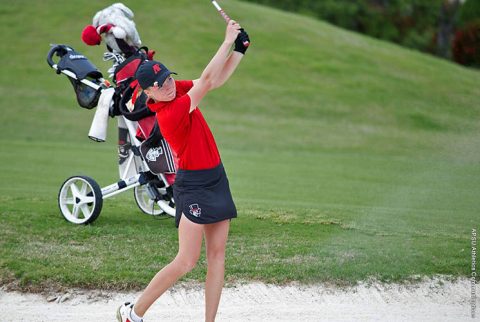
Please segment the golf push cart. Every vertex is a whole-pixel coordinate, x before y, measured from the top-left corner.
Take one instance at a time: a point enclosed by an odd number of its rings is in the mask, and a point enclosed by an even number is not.
[[[153,216],[166,215],[174,217],[175,213],[172,185],[175,179],[177,159],[175,155],[161,135],[154,113],[150,111],[146,105],[146,95],[138,90],[138,84],[134,78],[138,66],[146,59],[151,59],[153,54],[143,47],[128,55],[112,52],[105,52],[103,60],[113,60],[113,66],[109,71],[113,84],[103,78],[102,73],[83,55],[66,45],[52,45],[47,56],[47,63],[59,74],[66,75],[73,86],[79,105],[87,109],[97,108],[88,135],[93,141],[102,142],[106,139],[108,117],[116,118],[118,123],[119,181],[101,188],[94,179],[86,176],[71,176],[61,185],[58,196],[58,203],[61,213],[66,220],[75,224],[88,224],[93,222],[100,214],[104,200],[133,188],[134,198],[141,212]]]

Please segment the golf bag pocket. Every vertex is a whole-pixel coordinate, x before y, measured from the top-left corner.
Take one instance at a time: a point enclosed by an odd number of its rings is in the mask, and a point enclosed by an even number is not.
[[[176,173],[176,168],[173,154],[170,147],[168,143],[161,134],[157,123],[155,121],[155,125],[150,135],[140,146],[140,152],[143,158],[147,164],[151,172],[155,174],[168,173]]]
[[[92,109],[97,106],[101,93],[101,89],[96,90],[93,88],[86,85],[75,79],[69,78],[70,81],[74,89],[76,96],[78,104],[82,107],[88,109]]]

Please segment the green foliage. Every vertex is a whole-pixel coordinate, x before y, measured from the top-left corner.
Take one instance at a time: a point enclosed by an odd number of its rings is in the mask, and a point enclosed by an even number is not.
[[[480,19],[480,1],[476,0],[467,0],[461,8],[460,10],[459,17],[459,27],[463,27],[464,25],[475,21],[479,21]]]
[[[246,0],[270,5],[286,10],[309,14],[330,22],[341,27],[356,31],[378,38],[395,42],[408,47],[424,50],[429,48],[435,32],[441,0],[420,1],[416,0],[358,0],[354,1],[348,0],[327,0],[323,1],[311,0],[294,1],[290,0]]]
[[[455,61],[463,65],[475,67],[480,68],[480,19],[463,26],[461,29],[456,32],[455,37],[453,42],[453,46],[452,50]]]

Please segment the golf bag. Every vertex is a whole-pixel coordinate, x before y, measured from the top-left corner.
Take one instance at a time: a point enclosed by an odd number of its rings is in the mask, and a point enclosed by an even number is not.
[[[117,182],[102,188],[92,178],[85,176],[71,176],[61,186],[58,197],[59,208],[64,218],[71,223],[86,224],[93,222],[100,214],[104,199],[133,188],[135,201],[140,210],[146,214],[156,216],[165,214],[173,217],[175,213],[172,185],[175,179],[177,159],[167,142],[161,135],[154,113],[150,111],[146,105],[146,96],[140,89],[134,75],[140,64],[152,54],[144,46],[126,58],[119,53],[105,53],[104,59],[115,61],[110,71],[114,86],[104,79],[102,73],[83,55],[66,45],[52,45],[47,57],[47,62],[57,73],[66,75],[71,83],[80,106],[89,109],[97,108],[88,135],[94,141],[103,143],[106,139],[108,118],[116,118],[118,126],[118,138],[119,178]],[[54,62],[54,56],[59,57],[58,63]]]

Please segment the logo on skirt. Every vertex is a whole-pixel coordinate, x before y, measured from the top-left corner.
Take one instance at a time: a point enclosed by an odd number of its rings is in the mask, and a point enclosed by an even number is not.
[[[190,214],[196,217],[200,217],[201,213],[201,209],[198,204],[192,204],[189,206],[190,210]]]

